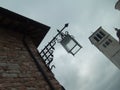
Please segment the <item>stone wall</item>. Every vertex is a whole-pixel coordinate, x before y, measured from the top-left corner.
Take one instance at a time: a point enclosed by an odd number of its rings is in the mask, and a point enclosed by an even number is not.
[[[6,30],[2,28],[0,28],[0,90],[51,90],[50,86],[49,86],[47,81],[45,79],[43,75],[38,69],[33,59],[24,45],[22,40],[23,38],[23,34],[21,33],[9,30]],[[55,89],[56,90],[62,90],[61,87],[61,86],[58,82],[54,77],[53,73],[47,69],[47,68],[41,58],[36,48],[32,42],[30,38],[27,37],[26,41],[29,46],[29,47],[34,55],[34,56],[37,60],[43,69],[44,69],[45,73]]]

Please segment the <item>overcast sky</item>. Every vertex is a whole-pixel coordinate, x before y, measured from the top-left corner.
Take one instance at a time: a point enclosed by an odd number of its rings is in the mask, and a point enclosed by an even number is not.
[[[95,46],[91,44],[88,38],[95,31],[101,26],[115,38],[117,39],[113,26],[114,27],[120,28],[120,11],[114,9],[115,4],[118,0],[18,0],[0,0],[0,6],[8,9],[25,16],[30,18],[47,25],[51,27],[50,31],[49,32],[40,46],[39,49],[40,51],[57,32],[56,29],[61,29],[64,25],[66,23],[70,23],[68,28],[64,29],[67,31],[75,37],[75,38],[83,47],[74,57],[66,52],[60,44],[56,44],[56,49],[54,53],[54,59],[53,63],[56,67],[53,71],[57,79],[66,89],[67,90],[120,90],[120,71],[115,65],[111,63],[112,62],[100,52]]]

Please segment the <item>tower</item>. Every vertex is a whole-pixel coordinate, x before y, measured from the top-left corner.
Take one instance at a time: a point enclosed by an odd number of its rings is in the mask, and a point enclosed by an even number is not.
[[[116,4],[115,5],[115,9],[120,10],[120,0],[118,0]]]
[[[112,61],[120,70],[120,46],[117,40],[114,38],[101,27],[97,29],[89,38],[89,39],[93,45],[97,47],[104,55],[110,59],[110,61]]]

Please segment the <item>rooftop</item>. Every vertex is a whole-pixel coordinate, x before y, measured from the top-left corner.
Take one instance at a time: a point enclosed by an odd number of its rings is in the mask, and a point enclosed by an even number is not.
[[[49,31],[50,27],[45,25],[33,20],[23,16],[15,13],[9,10],[5,9],[1,7],[0,8],[0,25],[1,27],[9,29],[20,32],[25,33],[31,37],[36,47],[38,47],[38,46],[41,42],[47,33]]]

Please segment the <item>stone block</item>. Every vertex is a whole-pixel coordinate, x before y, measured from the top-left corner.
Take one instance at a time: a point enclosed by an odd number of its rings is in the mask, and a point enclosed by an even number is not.
[[[9,77],[14,78],[12,77],[17,77],[18,75],[14,73],[10,74],[8,73],[4,73],[3,72],[2,77]]]
[[[27,90],[38,90],[34,87],[27,87]]]
[[[19,64],[8,63],[7,66],[8,64],[8,69],[17,70],[20,68]]]
[[[0,67],[4,67],[7,66],[7,63],[3,63],[5,62],[1,63],[0,62]]]

